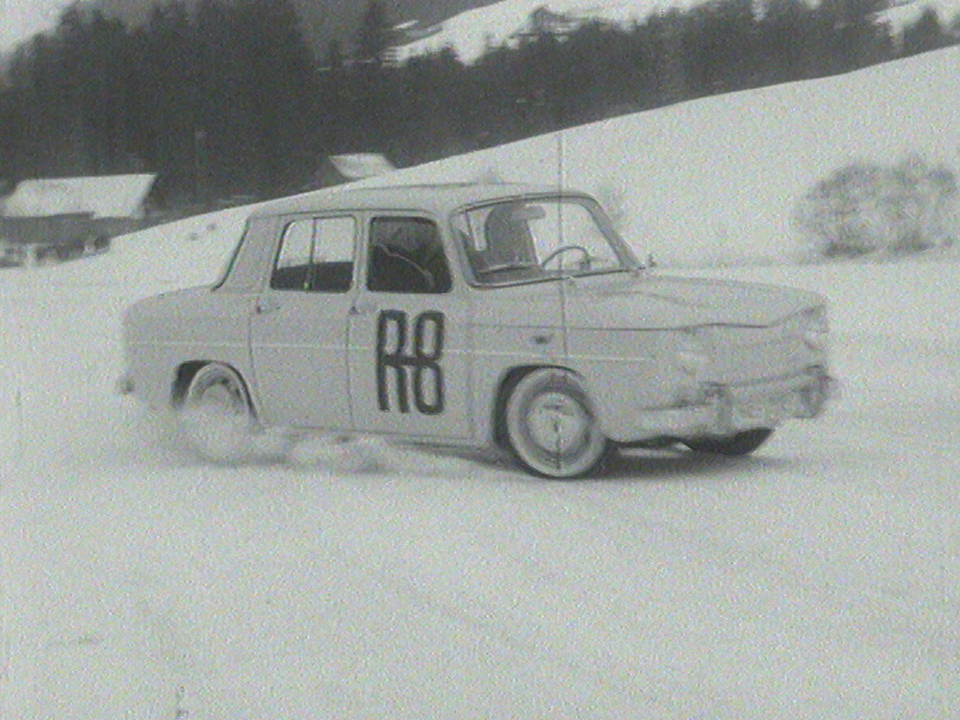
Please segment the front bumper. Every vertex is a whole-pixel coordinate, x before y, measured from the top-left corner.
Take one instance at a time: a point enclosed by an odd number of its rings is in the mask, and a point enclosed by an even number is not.
[[[695,400],[682,406],[644,410],[637,414],[634,439],[638,441],[654,438],[684,438],[711,436],[724,437],[745,430],[757,428],[775,428],[788,419],[808,419],[817,417],[823,413],[830,399],[838,394],[839,386],[823,367],[815,366],[793,375],[753,382],[730,385],[711,383],[701,384]]]

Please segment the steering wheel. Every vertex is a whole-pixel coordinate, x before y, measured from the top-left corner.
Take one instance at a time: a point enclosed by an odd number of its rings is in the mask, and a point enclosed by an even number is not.
[[[589,265],[591,258],[591,254],[587,248],[578,244],[567,245],[561,246],[549,253],[540,263],[541,268],[545,268],[545,266],[559,256],[570,251],[579,251],[583,256],[583,261]]]

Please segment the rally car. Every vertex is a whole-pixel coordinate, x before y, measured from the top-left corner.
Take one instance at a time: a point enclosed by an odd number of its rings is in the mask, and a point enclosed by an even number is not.
[[[697,452],[743,455],[756,450],[784,420],[820,415],[831,388],[826,347],[827,315],[823,298],[808,292],[772,286],[669,277],[645,268],[615,231],[595,198],[577,191],[501,183],[339,189],[278,200],[253,210],[231,260],[217,284],[160,295],[137,303],[124,314],[124,331],[128,368],[120,385],[152,406],[186,415],[202,411],[205,423],[219,423],[230,432],[191,432],[191,441],[203,455],[223,458],[242,453],[251,433],[323,431],[386,435],[405,440],[502,447],[527,471],[550,478],[572,478],[594,473],[616,447],[662,447],[681,444]]]

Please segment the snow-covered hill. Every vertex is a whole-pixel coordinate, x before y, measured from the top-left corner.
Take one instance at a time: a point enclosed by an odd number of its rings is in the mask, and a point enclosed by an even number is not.
[[[292,718],[628,718],[642,720],[952,720],[960,716],[960,423],[960,262],[913,260],[891,264],[761,265],[685,271],[787,284],[823,292],[831,299],[835,363],[845,393],[824,418],[783,428],[754,458],[720,462],[681,453],[626,453],[604,478],[576,483],[541,482],[481,454],[367,443],[349,448],[311,439],[288,454],[238,466],[210,466],[181,451],[167,429],[112,389],[120,370],[119,315],[128,302],[160,290],[210,280],[235,242],[244,211],[236,209],[121,238],[108,254],[58,266],[0,271],[0,716],[5,720]],[[949,51],[843,78],[706,100],[408,171],[406,178],[434,179],[490,170],[596,187],[616,181],[638,246],[681,257],[784,254],[775,235],[794,193],[851,155],[882,159],[915,149],[955,163],[959,135],[954,84],[959,55]],[[729,245],[716,246],[717,222],[728,222]]]
[[[443,22],[438,30],[429,37],[404,47],[400,56],[404,58],[439,50],[447,46],[453,47],[464,62],[473,62],[489,48],[515,42],[521,34],[529,32],[534,14],[543,11],[575,21],[598,20],[626,26],[635,21],[642,21],[654,14],[674,8],[685,10],[704,3],[708,0],[503,0],[493,5],[461,13]],[[883,13],[882,17],[896,33],[918,19],[925,8],[930,7],[936,11],[943,24],[950,24],[960,16],[960,0],[911,0]]]
[[[922,14],[929,8],[935,11],[942,26],[949,27],[960,21],[960,0],[909,0],[905,2],[891,2],[892,7],[882,13],[880,17],[888,23],[893,31],[902,32],[903,28],[911,26],[919,20]]]
[[[492,5],[464,12],[443,22],[439,30],[429,37],[402,47],[400,58],[414,57],[449,46],[453,47],[464,62],[473,62],[490,47],[515,42],[521,33],[530,32],[533,13],[545,11],[562,16],[572,21],[601,20],[624,25],[634,20],[641,20],[655,12],[673,7],[685,9],[699,4],[705,0],[603,0],[596,2],[589,0],[502,0]]]
[[[12,51],[16,46],[37,34],[48,31],[56,27],[61,13],[68,3],[63,0],[3,0],[0,4],[0,55]]]

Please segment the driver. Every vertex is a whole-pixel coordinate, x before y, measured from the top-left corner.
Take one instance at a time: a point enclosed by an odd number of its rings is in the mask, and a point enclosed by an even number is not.
[[[517,203],[509,203],[495,206],[488,215],[484,223],[484,232],[486,243],[486,249],[481,255],[482,264],[487,268],[510,267],[529,267],[537,265],[532,233],[524,217],[525,204]]]

